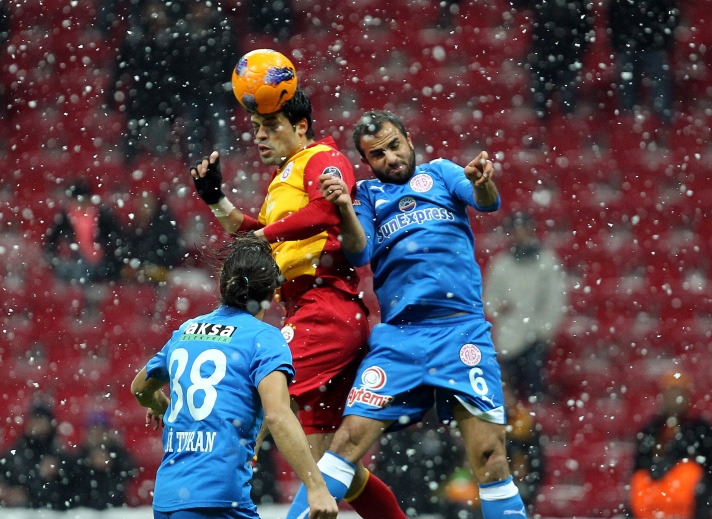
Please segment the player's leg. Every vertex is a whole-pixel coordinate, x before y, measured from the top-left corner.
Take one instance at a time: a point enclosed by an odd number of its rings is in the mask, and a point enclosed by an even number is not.
[[[374,443],[391,423],[359,416],[349,415],[344,420],[334,436],[331,447],[319,461],[318,465],[323,475],[327,486],[337,502],[345,497],[354,480],[357,470],[356,465]],[[307,517],[305,513],[308,509],[307,494],[306,489],[302,483],[287,515],[287,519],[295,519],[301,517]],[[367,476],[361,465],[355,487],[364,482]],[[382,508],[379,517],[385,517]]]
[[[315,460],[320,460],[328,448],[335,431],[341,423],[345,403],[361,359],[365,354],[369,331],[364,310],[360,303],[342,292],[328,289],[309,290],[301,299],[297,310],[288,318],[283,332],[292,350],[297,377],[290,388],[299,418],[308,440]],[[364,468],[359,459],[356,464],[357,476],[349,493],[351,497],[349,503],[363,519],[405,518],[392,491],[379,479]]]
[[[526,509],[510,474],[506,453],[506,444],[505,425],[489,422],[474,416],[462,405],[458,403],[453,408],[453,414],[463,438],[469,462],[479,484],[480,497],[482,505],[482,512],[485,519],[490,519],[510,517],[514,514],[526,517]]]
[[[438,414],[441,420],[454,419],[462,434],[470,464],[479,484],[484,519],[511,519],[511,514],[526,516],[525,508],[518,491],[511,478],[506,456],[505,439],[505,411],[500,370],[495,349],[490,336],[490,324],[479,319],[467,317],[440,318],[421,326],[429,339],[431,353],[428,359],[426,384],[435,388]]]

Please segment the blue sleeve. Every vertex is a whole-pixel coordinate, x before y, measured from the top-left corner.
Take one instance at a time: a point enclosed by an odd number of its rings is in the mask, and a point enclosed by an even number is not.
[[[251,367],[251,375],[254,386],[257,387],[264,377],[275,371],[282,371],[287,377],[288,384],[290,384],[295,374],[295,371],[292,365],[292,357],[289,348],[280,331],[275,328],[271,328],[263,331],[258,334],[255,339],[254,350]]]
[[[369,263],[372,257],[373,249],[373,243],[375,235],[375,212],[368,194],[368,187],[364,184],[359,184],[356,197],[354,204],[354,209],[366,236],[367,244],[364,250],[359,253],[350,253],[344,250],[344,253],[348,261],[354,266],[359,267]]]
[[[153,378],[159,380],[169,380],[169,373],[167,361],[167,357],[170,341],[153,357],[146,363],[147,378]]]
[[[153,378],[159,380],[169,381],[170,375],[168,363],[169,352],[175,338],[180,336],[185,328],[192,322],[189,320],[181,324],[178,330],[175,330],[170,338],[163,347],[146,365],[147,377]]]
[[[500,209],[501,201],[499,194],[495,203],[486,207],[479,206],[475,200],[473,187],[469,179],[464,175],[464,168],[452,162],[442,159],[435,162],[439,167],[439,172],[444,183],[449,191],[460,201],[482,212],[492,212]]]

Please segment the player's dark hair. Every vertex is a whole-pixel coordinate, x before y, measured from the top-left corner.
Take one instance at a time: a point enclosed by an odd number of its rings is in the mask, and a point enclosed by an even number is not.
[[[364,113],[354,127],[353,134],[353,140],[355,147],[359,152],[361,156],[365,158],[365,155],[361,146],[361,140],[364,135],[372,136],[378,133],[386,122],[393,124],[402,134],[405,138],[408,135],[404,124],[398,117],[391,112],[384,110],[371,110]]]
[[[281,272],[272,255],[271,247],[264,241],[250,234],[237,237],[215,254],[217,260],[222,260],[219,276],[220,299],[222,304],[245,310],[253,315],[257,314],[264,304],[268,304],[275,290],[281,286],[282,280]]]
[[[312,117],[312,107],[310,99],[307,93],[300,88],[298,86],[293,97],[283,104],[280,111],[283,112],[293,126],[303,119],[306,119],[308,126],[306,136],[308,139],[312,139],[315,133],[313,128]]]

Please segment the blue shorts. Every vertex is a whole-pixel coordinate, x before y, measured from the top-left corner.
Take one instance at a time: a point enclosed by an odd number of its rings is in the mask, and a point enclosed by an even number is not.
[[[166,512],[161,512],[153,509],[154,519],[259,519],[259,516],[255,510],[250,510],[231,508],[216,507],[212,508],[196,508]]]
[[[422,419],[426,412],[435,404],[440,421],[453,420],[452,407],[459,402],[473,415],[487,421],[499,424],[506,423],[500,370],[490,333],[491,323],[470,315],[449,317],[422,321],[414,324],[380,324],[374,327],[369,338],[370,351],[360,365],[354,386],[350,391],[344,415],[355,415],[386,421],[395,420],[389,431],[398,430]]]

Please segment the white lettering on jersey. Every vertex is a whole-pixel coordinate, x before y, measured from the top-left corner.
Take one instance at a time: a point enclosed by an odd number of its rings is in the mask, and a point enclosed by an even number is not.
[[[176,431],[175,436],[179,441],[175,452],[212,452],[214,448],[215,438],[217,433],[214,431]],[[170,429],[169,438],[165,451],[168,452],[173,452],[173,444],[172,439],[174,430]]]
[[[420,225],[427,221],[434,220],[447,220],[452,221],[455,219],[453,213],[445,208],[437,207],[427,207],[429,208],[420,209],[407,213],[400,213],[380,226],[377,230],[376,236],[378,243],[382,243],[386,239],[398,230],[411,225]]]

